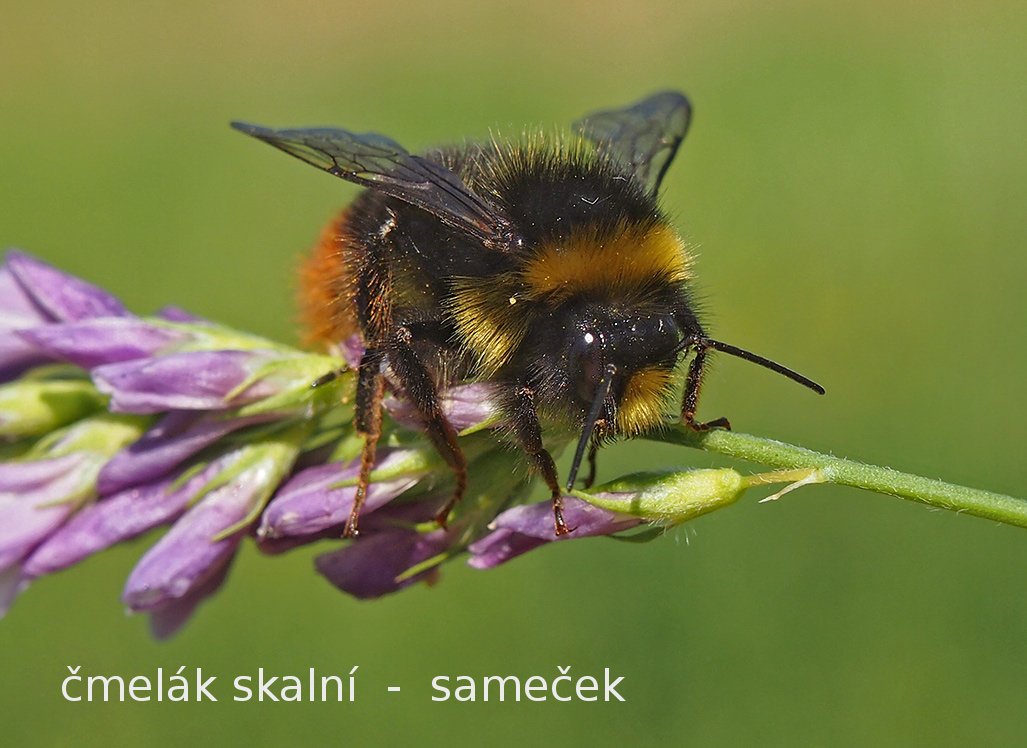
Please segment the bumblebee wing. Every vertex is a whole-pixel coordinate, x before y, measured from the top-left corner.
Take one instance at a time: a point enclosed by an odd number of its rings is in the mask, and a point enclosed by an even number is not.
[[[573,124],[575,130],[596,144],[598,150],[623,164],[631,175],[650,192],[658,190],[660,183],[689,127],[691,116],[691,107],[687,98],[678,92],[669,91],[656,94],[623,109],[599,111],[588,115]]]
[[[488,244],[497,243],[506,237],[507,221],[498,211],[472,192],[455,173],[441,165],[409,153],[399,144],[387,137],[374,133],[353,133],[342,129],[324,128],[276,130],[241,122],[231,122],[233,128],[263,141],[306,162],[345,180],[372,188],[427,211],[446,223]]]

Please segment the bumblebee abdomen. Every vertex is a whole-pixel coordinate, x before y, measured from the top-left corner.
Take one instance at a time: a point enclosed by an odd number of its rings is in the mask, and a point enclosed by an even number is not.
[[[308,344],[329,344],[341,342],[358,331],[355,297],[355,280],[354,255],[361,250],[353,241],[347,228],[350,212],[347,208],[324,228],[315,247],[300,263],[298,297],[304,341]]]

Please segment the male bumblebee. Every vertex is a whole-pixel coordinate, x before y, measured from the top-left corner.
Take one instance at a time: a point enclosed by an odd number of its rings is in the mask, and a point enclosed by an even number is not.
[[[439,389],[462,380],[493,383],[511,432],[551,491],[556,535],[570,533],[561,512],[561,487],[553,459],[543,444],[541,422],[581,432],[566,487],[571,490],[587,446],[592,480],[597,445],[612,437],[637,435],[661,424],[682,358],[694,352],[686,376],[680,417],[691,429],[730,428],[724,417],[704,423],[695,419],[707,353],[718,350],[769,368],[823,394],[820,385],[780,364],[709,337],[696,314],[689,252],[658,204],[657,190],[688,128],[692,109],[681,93],[662,92],[622,109],[595,112],[573,124],[574,136],[473,143],[412,154],[386,136],[335,129],[272,129],[236,122],[232,126],[332,174],[368,188],[329,226],[302,274],[307,318],[315,338],[337,343],[359,332],[365,347],[357,372],[355,425],[364,442],[356,499],[344,533],[355,537],[381,430],[381,405],[387,381],[416,408],[430,439],[455,474],[455,493],[437,518],[441,525],[466,488],[466,463],[453,428],[440,407]]]

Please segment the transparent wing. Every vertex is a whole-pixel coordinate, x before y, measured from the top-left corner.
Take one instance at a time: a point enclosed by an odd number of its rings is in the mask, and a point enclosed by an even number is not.
[[[342,129],[324,128],[276,130],[241,122],[231,122],[232,127],[343,179],[372,188],[427,211],[449,225],[462,230],[488,244],[500,244],[507,236],[507,221],[499,212],[472,192],[457,175],[443,166],[409,153],[395,141],[375,133],[353,133]]]
[[[588,115],[574,123],[574,129],[597,145],[598,149],[623,164],[631,175],[649,191],[654,192],[659,188],[660,183],[689,127],[691,116],[691,107],[686,97],[680,93],[668,91],[656,94],[623,109],[599,111]]]

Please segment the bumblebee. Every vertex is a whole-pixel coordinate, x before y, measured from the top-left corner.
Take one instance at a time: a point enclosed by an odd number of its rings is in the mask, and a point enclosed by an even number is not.
[[[364,439],[357,496],[343,534],[355,537],[381,430],[381,408],[387,380],[415,407],[431,440],[455,475],[455,492],[437,518],[441,525],[466,489],[466,463],[453,428],[440,408],[440,389],[458,381],[491,382],[510,431],[551,492],[556,535],[570,533],[561,511],[562,488],[553,459],[543,444],[542,423],[580,433],[566,485],[571,490],[588,446],[591,484],[598,444],[616,436],[635,436],[662,424],[684,360],[690,353],[680,417],[691,429],[729,428],[728,420],[696,421],[697,406],[708,354],[716,350],[759,364],[823,394],[820,385],[782,365],[708,336],[696,313],[689,251],[658,204],[658,188],[689,127],[692,107],[680,92],[662,92],[624,108],[591,113],[574,124],[572,136],[529,136],[513,142],[492,140],[412,154],[387,136],[336,129],[273,129],[237,122],[231,126],[343,179],[367,188],[329,227],[302,272],[307,317],[315,338],[337,343],[358,332],[365,346],[357,373],[355,426]]]

